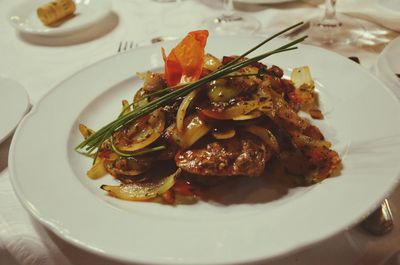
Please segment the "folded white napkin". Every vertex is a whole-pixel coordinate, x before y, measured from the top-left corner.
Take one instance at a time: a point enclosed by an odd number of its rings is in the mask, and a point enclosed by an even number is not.
[[[375,23],[387,28],[395,31],[400,32],[400,0],[338,0],[337,3],[337,12],[344,13],[348,15],[364,19]]]

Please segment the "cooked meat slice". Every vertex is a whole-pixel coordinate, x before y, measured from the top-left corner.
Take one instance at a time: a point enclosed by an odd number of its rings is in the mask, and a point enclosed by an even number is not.
[[[187,172],[198,175],[207,176],[233,176],[237,175],[250,176],[259,176],[263,173],[266,163],[271,155],[271,151],[257,138],[249,136],[240,136],[225,140],[221,140],[210,142],[199,148],[178,152],[175,157],[175,161],[178,167]]]
[[[245,76],[243,77],[239,77],[228,79],[227,80],[228,86],[235,87],[233,88],[237,89],[243,93],[252,93],[257,90],[262,81],[262,79],[261,79],[256,76]],[[241,68],[233,74],[238,75],[253,74],[258,72],[259,69],[255,67],[251,66],[246,66],[248,67]]]

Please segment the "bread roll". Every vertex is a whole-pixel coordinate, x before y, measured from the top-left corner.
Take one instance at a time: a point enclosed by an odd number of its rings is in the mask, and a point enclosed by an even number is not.
[[[37,14],[39,18],[44,24],[48,26],[74,13],[76,9],[75,3],[71,0],[56,0],[49,3],[45,4],[41,6],[37,9]]]

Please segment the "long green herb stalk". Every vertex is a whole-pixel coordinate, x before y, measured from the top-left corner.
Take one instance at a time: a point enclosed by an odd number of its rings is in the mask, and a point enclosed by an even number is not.
[[[295,45],[305,40],[307,36],[302,37],[271,51],[266,52],[249,59],[244,59],[244,57],[259,48],[267,42],[296,27],[300,26],[304,22],[300,22],[270,37],[222,67],[216,71],[194,82],[186,84],[175,90],[168,88],[163,89],[160,97],[143,106],[135,108],[130,112],[126,114],[118,116],[115,120],[106,125],[79,144],[76,148],[76,150],[91,156],[97,148],[97,153],[104,141],[111,137],[114,132],[120,129],[126,124],[152,112],[157,109],[173,103],[179,98],[185,96],[194,90],[214,80],[223,78],[231,73],[236,71],[253,63],[261,60],[274,54],[289,51],[296,49]]]

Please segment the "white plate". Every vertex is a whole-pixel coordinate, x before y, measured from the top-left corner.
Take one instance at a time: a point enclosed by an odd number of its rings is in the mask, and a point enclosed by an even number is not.
[[[273,56],[266,63],[279,65],[288,73],[294,66],[309,65],[318,85],[326,120],[320,124],[342,157],[344,167],[339,177],[331,178],[318,185],[288,189],[278,185],[249,190],[240,198],[232,198],[237,203],[225,204],[201,202],[194,205],[167,206],[153,203],[127,202],[106,196],[99,186],[105,183],[113,183],[113,178],[107,177],[96,181],[88,179],[85,174],[91,163],[90,159],[76,153],[73,148],[82,140],[77,128],[80,121],[95,129],[115,118],[120,109],[121,99],[130,99],[141,84],[140,80],[131,74],[151,69],[160,70],[163,64],[160,45],[144,47],[106,59],[84,69],[60,84],[44,97],[19,126],[11,146],[9,161],[9,168],[13,185],[24,207],[38,220],[62,238],[80,247],[95,253],[120,260],[156,264],[230,264],[272,258],[289,253],[333,235],[359,221],[375,208],[398,181],[400,144],[400,106],[391,92],[378,80],[361,67],[334,53],[315,47],[303,46],[298,50]],[[217,56],[239,54],[260,42],[259,38],[222,37],[209,39],[206,50]],[[276,47],[287,41],[275,40],[267,46]],[[177,43],[162,43],[167,51]]]
[[[391,12],[400,12],[400,8],[399,4],[397,0],[378,0],[378,4],[383,7],[387,9],[391,10]]]
[[[234,0],[237,2],[247,3],[256,4],[275,4],[279,3],[292,2],[297,0]]]
[[[29,106],[29,98],[24,88],[19,84],[13,80],[7,79],[0,77],[0,143],[6,139],[13,131],[17,126],[20,121],[28,110]]]
[[[8,16],[11,24],[13,26],[18,30],[22,32],[39,35],[48,36],[60,36],[65,35],[88,28],[106,17],[111,12],[111,0],[74,0],[76,7],[75,16],[69,19],[57,27],[50,27],[46,26],[41,22],[36,13],[37,8],[43,4],[50,2],[52,0],[34,0],[30,1],[24,0],[23,2],[12,9]]]
[[[400,74],[400,37],[398,37],[392,41],[387,45],[379,56],[377,62],[374,67],[374,71],[393,91],[400,99],[400,78],[397,77],[396,74]]]

